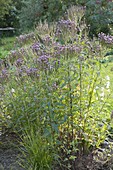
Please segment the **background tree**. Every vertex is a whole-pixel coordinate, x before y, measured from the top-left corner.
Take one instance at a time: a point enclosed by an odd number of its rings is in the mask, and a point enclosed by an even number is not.
[[[19,11],[21,10],[22,0],[15,0],[17,1],[13,0],[5,0],[7,1],[3,0],[0,0],[0,27],[13,27],[18,29],[14,29],[18,31],[19,27],[20,27],[19,24]]]
[[[11,4],[12,0],[0,0],[0,19],[3,19],[6,14],[8,14],[11,7]]]
[[[43,21],[45,20],[49,22],[58,20],[60,16],[62,16],[65,12],[69,6],[74,5],[75,5],[77,1],[75,0],[24,0],[23,3],[20,13],[20,25],[22,29],[29,29],[34,27],[40,20]]]
[[[98,36],[98,33],[103,32],[107,34],[110,33],[110,28],[113,22],[113,1],[111,0],[88,0],[88,2],[86,4],[86,11],[85,16],[86,22],[89,28],[89,33],[92,38],[93,36],[94,35]]]

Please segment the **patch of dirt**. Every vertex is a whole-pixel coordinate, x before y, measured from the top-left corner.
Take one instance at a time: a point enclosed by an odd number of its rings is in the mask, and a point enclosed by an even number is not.
[[[110,160],[106,162],[99,161],[93,160],[95,159],[90,159],[88,155],[87,158],[85,155],[84,157],[77,159],[75,165],[76,168],[73,170],[113,170],[113,159]]]
[[[0,135],[0,170],[25,170],[18,164],[20,163],[20,159],[22,158],[21,152],[19,150],[19,144],[18,140],[19,140],[18,136],[14,133],[5,133],[4,135]]]
[[[18,162],[19,160],[19,154],[18,150],[13,150],[13,148],[9,149],[8,149],[4,151],[5,150],[0,149],[0,170],[22,170],[24,169],[20,167]]]
[[[76,159],[75,163],[75,167],[77,167],[73,170],[113,170],[113,139],[109,138],[108,137],[106,141],[105,139],[105,142],[101,145],[99,149],[97,149],[91,153],[87,156],[83,156],[77,159]]]

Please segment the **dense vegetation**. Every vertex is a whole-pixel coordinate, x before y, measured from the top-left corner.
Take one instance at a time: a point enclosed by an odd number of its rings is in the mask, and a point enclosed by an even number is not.
[[[100,148],[112,129],[111,116],[113,99],[112,98],[112,90],[110,86],[111,80],[107,72],[104,72],[107,66],[101,63],[105,62],[105,57],[107,50],[109,51],[113,42],[113,37],[102,33],[99,34],[98,39],[89,40],[86,22],[82,20],[85,13],[85,9],[81,7],[73,6],[67,12],[66,16],[54,24],[49,24],[46,22],[38,24],[34,32],[18,36],[15,41],[15,50],[10,51],[7,58],[0,60],[0,95],[1,108],[0,112],[1,126],[3,131],[9,130],[18,133],[22,139],[21,142],[24,158],[22,163],[25,169],[33,170],[60,169],[75,169],[79,170],[78,164],[76,160],[84,155],[94,152],[96,148]]]
[[[3,0],[1,0],[0,3],[0,18],[2,18],[7,14],[8,14],[10,8],[11,2],[11,0],[7,0],[6,2]]]
[[[0,22],[2,27],[13,26],[21,33],[18,37],[2,37],[0,44],[0,128],[0,133],[15,132],[21,139],[21,151],[23,155],[22,165],[25,170],[50,170],[54,169],[65,170],[81,170],[82,168],[79,164],[81,158],[86,155],[90,155],[90,160],[84,165],[87,170],[88,166],[90,170],[94,168],[90,163],[97,158],[96,151],[101,148],[102,144],[107,140],[112,139],[112,133],[113,127],[112,122],[113,92],[112,88],[113,84],[113,78],[112,73],[113,69],[112,64],[113,59],[112,54],[112,48],[113,42],[112,27],[113,4],[112,0],[82,0],[78,1],[70,0],[59,0],[55,1],[49,0],[33,0],[15,1],[11,0],[7,1],[1,0],[0,4],[4,6],[0,12]],[[112,148],[111,148],[104,153],[108,162],[112,156],[111,153]],[[30,32],[25,34],[28,30]]]

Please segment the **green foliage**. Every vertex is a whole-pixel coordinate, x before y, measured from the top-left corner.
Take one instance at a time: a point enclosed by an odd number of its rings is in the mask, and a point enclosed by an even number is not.
[[[14,45],[15,37],[9,37],[5,38],[5,37],[1,39],[0,50],[0,59],[2,59],[6,58],[6,56],[10,53],[10,49],[11,51],[14,47]]]
[[[20,25],[22,29],[28,29],[32,28],[37,25],[37,24],[40,20],[42,21],[46,20],[50,22],[53,21],[58,20],[60,16],[64,15],[64,12],[66,12],[67,7],[73,5],[71,4],[76,4],[76,2],[72,0],[71,1],[59,0],[54,1],[52,0],[46,0],[48,1],[42,0],[27,0],[29,1],[24,0],[23,3],[23,5],[20,14]]]
[[[85,6],[88,1],[91,1],[89,0],[76,0],[76,3],[81,5]]]
[[[50,154],[47,148],[47,153],[45,152],[47,143],[43,142],[45,136],[49,146],[54,143],[54,149],[57,147],[59,154],[61,158],[61,164],[66,165],[74,159],[76,158],[77,154],[81,155],[89,152],[91,148],[99,147],[99,146],[104,140],[106,136],[107,132],[107,128],[109,120],[109,113],[105,106],[105,100],[101,93],[103,93],[103,88],[105,88],[105,82],[99,78],[100,68],[100,62],[96,60],[92,60],[90,59],[85,61],[85,54],[81,58],[77,55],[68,56],[67,54],[60,62],[60,67],[56,66],[55,71],[54,69],[48,73],[43,70],[40,74],[40,79],[34,79],[33,77],[28,79],[20,80],[11,78],[11,81],[7,87],[5,91],[4,97],[5,101],[4,106],[6,106],[5,115],[7,118],[7,122],[10,128],[14,128],[22,132],[27,129],[29,133],[25,137],[25,141],[24,141],[29,163],[34,166],[32,167],[38,169],[43,165],[45,167],[46,159],[50,161]],[[39,128],[41,132],[41,137],[35,134],[30,134],[30,129],[32,126],[35,132]],[[49,157],[48,159],[47,154]]]
[[[0,3],[0,19],[2,19],[7,13],[8,15],[9,9],[10,11],[10,6],[12,1],[10,0],[4,1],[6,0],[1,0]]]
[[[109,1],[105,0],[89,0],[86,4],[86,12],[85,16],[87,25],[89,25],[90,35],[90,36],[97,35],[99,34],[97,33],[103,32],[107,34],[110,33],[110,24],[112,24],[113,20],[112,15],[113,17],[113,2],[108,0]]]
[[[35,0],[30,0],[28,1],[24,1],[23,4],[21,11],[20,18],[20,25],[22,29],[29,29],[34,27],[37,23],[39,20],[50,19],[50,20],[55,17],[58,17],[59,16],[58,11],[59,13],[59,7],[60,9],[60,13],[61,11],[61,2],[58,0],[59,1],[55,1],[51,3],[50,0],[46,2],[47,1],[41,0],[42,1],[38,0],[39,1]],[[57,13],[58,15],[55,14]],[[55,8],[57,9],[54,9]]]
[[[1,115],[2,123],[9,128],[17,131],[22,135],[23,139],[24,153],[27,160],[26,165],[26,169],[30,168],[33,169],[51,169],[57,167],[60,169],[75,169],[75,159],[92,151],[93,149],[98,148],[105,139],[107,135],[110,124],[110,115],[112,107],[108,106],[112,103],[112,98],[109,102],[110,90],[109,77],[101,76],[102,65],[100,61],[104,55],[104,49],[96,39],[90,41],[87,36],[87,33],[85,29],[86,25],[83,23],[80,24],[78,18],[76,20],[69,20],[76,17],[72,13],[68,13],[70,17],[68,20],[63,20],[59,21],[54,29],[50,30],[50,27],[45,24],[45,28],[41,27],[41,26],[35,30],[35,35],[33,40],[33,44],[27,44],[27,48],[21,49],[10,55],[8,59],[9,65],[9,69],[4,68],[0,73],[2,78],[1,85]],[[20,38],[24,43],[24,39],[30,37],[27,35],[21,35]],[[78,16],[81,22],[82,16]],[[79,29],[79,33],[77,35],[78,29]]]
[[[90,61],[85,62],[74,58],[67,61],[62,60],[61,67],[49,75],[43,72],[41,78],[40,76],[41,81],[32,81],[29,79],[27,83],[22,84],[22,81],[18,84],[13,83],[11,87],[7,89],[5,97],[7,107],[6,110],[5,117],[9,117],[9,126],[11,129],[11,125],[17,129],[22,131],[28,129],[27,137],[25,136],[24,146],[26,149],[28,158],[26,159],[33,162],[28,162],[35,167],[45,166],[46,160],[48,155],[50,157],[50,153],[48,154],[48,151],[44,142],[44,136],[45,136],[49,146],[53,143],[60,153],[61,147],[64,157],[60,154],[63,161],[62,164],[66,164],[71,161],[72,155],[75,159],[78,151],[80,155],[88,153],[92,147],[98,147],[104,140],[106,136],[108,123],[109,113],[106,109],[103,97],[100,96],[101,90],[104,85],[104,81],[102,87],[101,81],[102,81],[99,77],[100,68],[100,64],[95,59],[95,65]],[[30,134],[30,127],[33,127],[35,132],[40,128],[41,134],[39,135]],[[11,92],[11,88],[12,87],[16,90]],[[53,87],[56,82],[57,87]],[[10,94],[10,98],[6,95]],[[63,159],[67,157],[67,160]],[[45,149],[47,153],[46,155]]]
[[[17,29],[18,27],[19,29],[19,12],[21,8],[22,2],[22,0],[16,0],[18,1],[12,0],[8,0],[6,1],[0,1],[0,26],[3,27],[13,27]]]

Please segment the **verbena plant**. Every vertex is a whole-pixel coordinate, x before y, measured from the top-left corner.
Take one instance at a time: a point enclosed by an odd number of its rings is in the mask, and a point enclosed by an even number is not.
[[[105,140],[108,128],[108,124],[110,120],[110,112],[106,105],[110,93],[106,85],[106,79],[100,77],[101,67],[100,60],[102,56],[101,47],[98,41],[89,41],[87,37],[87,32],[83,30],[84,24],[83,22],[80,26],[78,22],[79,33],[76,27],[76,21],[68,19],[59,21],[54,31],[49,34],[51,35],[40,36],[37,32],[36,35],[34,44],[29,46],[25,50],[20,49],[21,53],[15,53],[14,57],[13,54],[8,58],[9,64],[9,69],[5,68],[1,70],[1,75],[2,79],[1,86],[3,91],[1,97],[2,109],[1,109],[3,121],[5,125],[19,132],[23,137],[23,145],[25,149],[24,153],[25,153],[27,161],[26,166],[36,170],[43,169],[52,169],[56,166],[62,169],[75,169],[75,159],[79,156],[86,154],[98,147]]]

